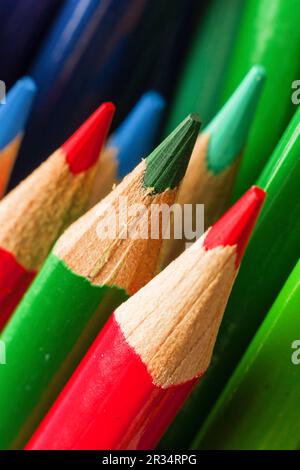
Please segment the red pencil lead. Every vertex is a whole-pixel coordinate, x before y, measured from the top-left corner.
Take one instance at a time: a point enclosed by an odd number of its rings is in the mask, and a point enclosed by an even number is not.
[[[108,102],[101,105],[90,117],[62,146],[63,151],[66,153],[66,160],[73,174],[77,174],[87,170],[96,163],[100,155],[101,149],[106,139],[111,123],[115,111],[115,107],[113,103]]]
[[[256,186],[252,186],[210,229],[202,245],[208,250],[220,246],[232,246],[236,245],[237,256],[236,261],[236,265],[239,266],[250,237],[254,226],[259,214],[266,195],[265,191]]]

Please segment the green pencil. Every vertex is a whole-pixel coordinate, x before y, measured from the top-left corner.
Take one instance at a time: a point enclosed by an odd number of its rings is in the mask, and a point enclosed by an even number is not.
[[[238,198],[255,181],[276,145],[293,112],[292,95],[292,82],[299,78],[300,68],[300,9],[298,0],[249,0],[244,13],[239,32],[235,42],[236,45],[227,75],[225,77],[225,86],[223,94],[223,101],[225,102],[242,78],[252,65],[259,64],[265,68],[267,77],[266,83],[249,138],[234,191],[234,199]]]
[[[300,259],[289,277],[264,321],[212,411],[192,447],[210,449],[295,450],[300,448],[300,416],[299,401],[300,379],[300,345],[299,322],[300,290]]]
[[[7,364],[0,368],[1,411],[0,428],[0,448],[18,448],[25,443],[92,342],[110,313],[124,300],[148,282],[154,274],[162,240],[162,227],[156,237],[143,237],[144,232],[149,233],[149,215],[153,204],[172,205],[175,200],[178,186],[185,172],[200,126],[198,116],[192,115],[184,120],[167,139],[145,159],[138,166],[115,190],[68,229],[58,241],[40,273],[2,334],[1,339],[6,346]],[[131,209],[139,209],[142,203],[147,217],[136,220],[140,215]],[[116,233],[106,233],[115,223]],[[142,236],[136,236],[137,225]]]
[[[256,184],[267,192],[266,201],[242,264],[227,306],[226,311],[215,348],[215,353],[209,370],[184,407],[165,436],[163,443],[163,448],[184,448],[189,446],[199,427],[207,415],[259,326],[265,314],[270,307],[284,282],[299,256],[300,222],[300,198],[295,196],[299,193],[300,169],[300,109],[298,109]]]
[[[222,90],[224,75],[232,49],[235,35],[242,13],[245,4],[244,0],[213,0],[206,11],[203,19],[200,23],[195,35],[191,49],[185,63],[183,72],[178,85],[167,123],[166,130],[167,134],[183,119],[185,115],[192,111],[199,112],[202,122],[206,125],[213,117],[218,110],[220,98],[220,94]]]

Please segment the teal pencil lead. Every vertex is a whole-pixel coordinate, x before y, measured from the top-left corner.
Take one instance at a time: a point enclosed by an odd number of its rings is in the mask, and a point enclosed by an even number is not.
[[[207,164],[210,171],[216,174],[220,173],[232,164],[240,155],[245,145],[248,133],[251,127],[256,108],[259,101],[265,78],[265,71],[263,67],[257,65],[252,67],[237,89],[215,117],[203,131],[211,136],[210,137],[207,155]]]

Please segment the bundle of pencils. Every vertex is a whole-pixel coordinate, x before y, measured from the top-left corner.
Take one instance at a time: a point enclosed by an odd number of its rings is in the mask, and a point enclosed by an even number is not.
[[[83,213],[86,208],[93,186],[97,161],[103,144],[108,132],[114,111],[114,105],[107,103],[99,107],[97,111],[92,115],[72,137],[32,174],[2,200],[0,204],[0,329],[3,327],[45,260],[54,243],[65,228]]]
[[[254,186],[197,242],[139,292],[116,310],[109,320],[45,419],[27,445],[27,449],[149,449],[153,448],[198,380],[205,372],[209,365],[214,345],[225,307],[242,257],[265,196],[264,191]]]
[[[0,199],[5,192],[22,140],[26,124],[36,92],[36,87],[34,83],[29,77],[25,77],[17,82],[13,88],[8,93],[5,104],[0,105]]]
[[[156,270],[162,239],[162,228],[152,237],[149,217],[153,206],[171,206],[175,200],[179,184],[184,174],[199,131],[200,123],[197,116],[190,115],[152,153],[135,168],[111,194],[71,226],[58,241],[38,276],[2,334],[1,339],[6,345],[7,356],[14,358],[0,369],[1,409],[0,432],[0,448],[19,447],[25,443],[94,339],[110,313],[123,301],[142,287],[151,279]],[[20,363],[24,364],[20,372]]]
[[[300,27],[299,0],[185,0],[44,0],[2,0],[0,8],[0,449],[57,450],[93,449],[118,450],[161,449],[298,449],[300,428],[297,397],[300,342],[295,335],[299,302],[300,176]]]

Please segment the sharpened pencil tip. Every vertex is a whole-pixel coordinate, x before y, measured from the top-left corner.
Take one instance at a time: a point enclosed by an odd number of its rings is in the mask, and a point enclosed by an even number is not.
[[[9,144],[19,135],[23,133],[28,119],[37,89],[33,80],[29,77],[24,77],[18,81],[9,92],[5,103],[0,106],[0,150],[4,149]]]
[[[220,246],[236,246],[237,256],[236,261],[236,265],[239,266],[244,253],[253,230],[264,201],[266,194],[264,190],[257,186],[253,186],[211,227],[202,245],[208,250]]]
[[[149,188],[153,188],[154,192],[160,193],[168,189],[172,189],[179,185],[186,171],[200,128],[200,120],[198,114],[191,114],[186,117],[166,139],[146,158],[146,169],[144,177],[144,187]]]
[[[98,160],[100,156],[101,150],[106,140],[115,110],[114,104],[108,102],[101,105],[88,119],[62,146],[62,148],[66,155],[66,160],[72,173],[77,174],[86,171],[94,165]]]
[[[252,67],[238,87],[216,116],[204,130],[210,137],[206,160],[209,170],[216,174],[226,170],[240,155],[246,143],[247,137],[252,124],[256,108],[259,102],[264,83],[265,75],[265,71],[263,67],[257,65]]]

